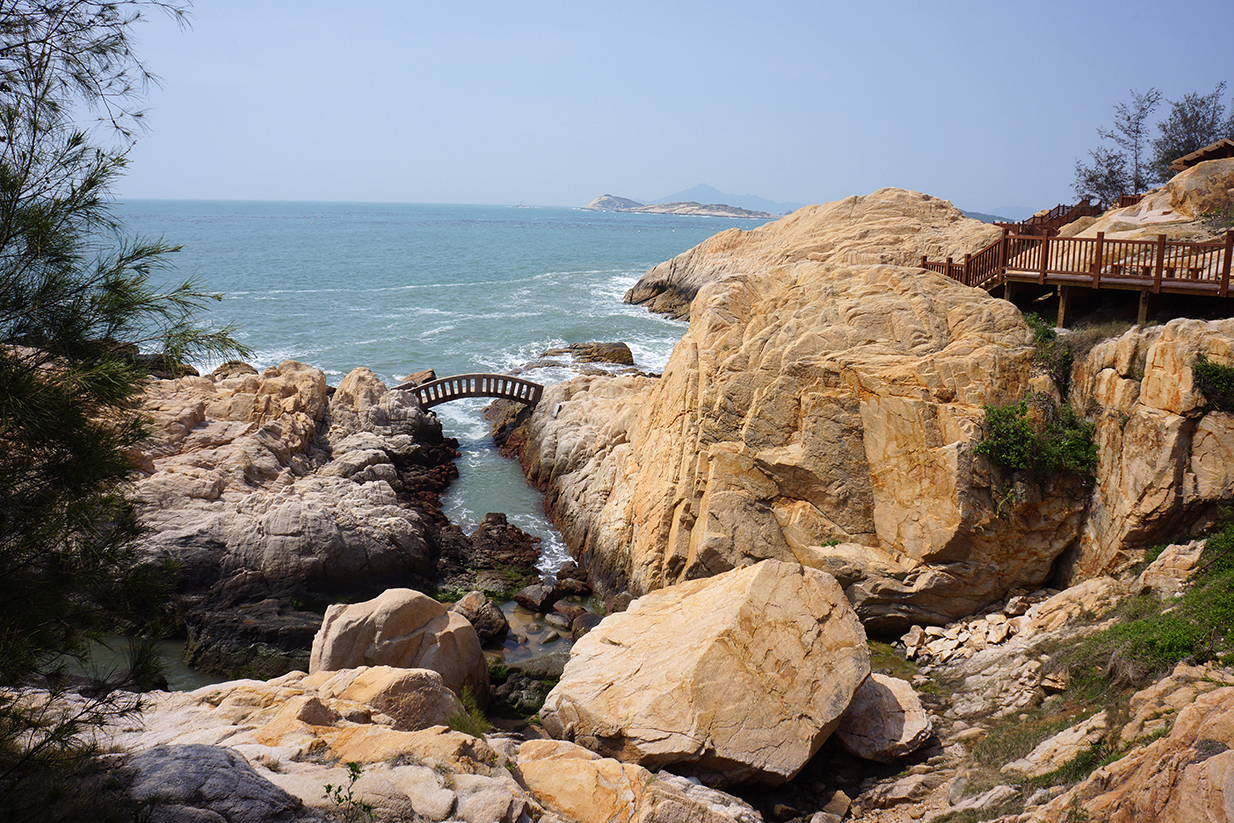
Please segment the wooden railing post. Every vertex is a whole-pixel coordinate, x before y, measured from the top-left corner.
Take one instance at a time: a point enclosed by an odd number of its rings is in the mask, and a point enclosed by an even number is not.
[[[1103,259],[1104,232],[1098,232],[1097,234],[1095,251],[1092,266],[1092,288],[1098,290]]]
[[[1164,260],[1167,235],[1163,234],[1159,234],[1158,238],[1154,274],[1153,293],[1159,293],[1164,269]]]
[[[1006,271],[1009,260],[1009,230],[1004,226],[1002,238],[1000,242],[999,261],[999,276],[1000,280],[1005,280],[1006,276]]]
[[[948,256],[945,261],[945,267],[944,272],[947,277],[952,278],[953,258]]]
[[[971,253],[965,253],[962,271],[963,283],[966,285],[973,285],[970,279],[970,269]]]
[[[1049,249],[1049,234],[1043,236],[1040,246],[1039,285],[1045,285],[1048,267]]]
[[[1228,290],[1231,271],[1231,262],[1234,255],[1234,229],[1226,231],[1224,250],[1224,258],[1221,268],[1221,282],[1219,290],[1219,296],[1224,297],[1228,296]]]
[[[927,261],[927,257],[926,255],[922,255],[921,260],[920,267],[924,269],[926,268]]]

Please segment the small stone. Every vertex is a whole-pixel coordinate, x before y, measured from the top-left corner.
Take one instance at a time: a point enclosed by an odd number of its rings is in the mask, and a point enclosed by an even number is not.
[[[518,592],[514,597],[515,602],[531,611],[539,614],[547,611],[558,598],[552,585],[541,582],[527,587]]]

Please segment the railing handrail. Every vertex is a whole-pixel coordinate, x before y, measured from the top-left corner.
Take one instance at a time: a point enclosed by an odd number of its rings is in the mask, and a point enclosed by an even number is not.
[[[1215,241],[1171,241],[1162,233],[1156,240],[1112,239],[1099,232],[1095,238],[1063,237],[1029,234],[1013,234],[1005,230],[1003,237],[974,254],[966,255],[962,265],[949,258],[941,263],[921,259],[921,268],[940,273],[967,285],[991,289],[1003,283],[1012,272],[1019,279],[1032,278],[1042,285],[1048,282],[1075,283],[1100,289],[1103,278],[1113,287],[1149,290],[1215,294],[1227,298],[1234,251],[1234,230],[1227,231],[1223,239]]]

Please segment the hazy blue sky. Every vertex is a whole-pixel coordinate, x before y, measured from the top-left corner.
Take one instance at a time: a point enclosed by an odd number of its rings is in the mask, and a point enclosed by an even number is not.
[[[197,0],[188,31],[157,15],[138,29],[139,52],[164,83],[150,94],[150,132],[134,147],[130,172],[118,189],[124,197],[580,205],[603,193],[652,200],[704,182],[731,194],[757,194],[777,201],[824,202],[889,186],[920,190],[980,212],[1011,205],[1042,208],[1070,199],[1075,160],[1097,144],[1096,127],[1110,125],[1113,104],[1154,85],[1171,99],[1234,79],[1234,21],[1229,0],[1007,3],[1003,2],[674,2],[670,0],[474,2],[267,0]]]

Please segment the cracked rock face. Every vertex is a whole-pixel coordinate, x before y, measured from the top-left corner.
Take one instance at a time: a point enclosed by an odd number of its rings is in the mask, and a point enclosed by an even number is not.
[[[308,664],[308,643],[321,617],[299,605],[372,596],[390,586],[428,587],[434,575],[431,529],[436,495],[449,480],[453,447],[441,434],[440,424],[405,393],[389,391],[369,369],[356,369],[343,380],[331,399],[322,371],[290,360],[260,373],[244,364],[231,364],[210,376],[151,381],[141,404],[153,436],[134,457],[141,470],[131,496],[151,530],[141,545],[150,563],[172,562],[177,570],[176,589],[185,611],[194,664],[211,673],[268,677]]]
[[[542,724],[554,737],[574,741],[602,755],[726,784],[753,781],[778,784],[794,776],[829,736],[870,669],[864,631],[833,577],[795,564],[769,560],[753,566],[663,589],[636,600],[627,611],[608,617],[575,644],[560,682],[550,693],[541,712]]]

